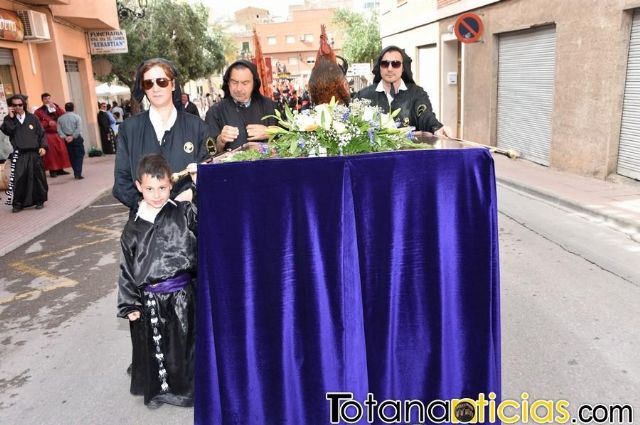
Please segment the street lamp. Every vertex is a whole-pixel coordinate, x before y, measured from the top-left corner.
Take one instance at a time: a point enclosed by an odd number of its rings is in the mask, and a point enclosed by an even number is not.
[[[117,0],[117,8],[119,19],[124,20],[130,18],[134,18],[141,19],[145,17],[145,10],[147,6],[147,0],[137,0],[139,10],[141,11],[131,9],[124,4],[124,0]]]

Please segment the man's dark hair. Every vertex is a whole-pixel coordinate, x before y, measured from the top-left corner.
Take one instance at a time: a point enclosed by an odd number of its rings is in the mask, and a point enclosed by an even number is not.
[[[166,177],[170,178],[172,172],[170,166],[164,157],[159,154],[150,154],[143,157],[138,164],[137,175],[137,180],[139,183],[144,175],[148,175],[154,178],[160,179]]]
[[[65,103],[65,111],[68,112],[73,112],[74,110],[74,103],[72,102],[69,102]]]
[[[42,93],[41,96],[41,100],[44,100],[45,97],[50,97],[51,95],[49,93],[45,92],[46,93]]]
[[[27,101],[28,97],[25,95],[18,93],[17,93],[8,98],[7,102],[10,107],[13,100],[18,99],[22,101],[23,105],[23,111],[26,113],[28,110],[27,105]]]
[[[230,93],[229,83],[231,72],[235,69],[242,69],[244,68],[249,69],[252,74],[253,84],[253,88],[251,96],[252,99],[258,99],[262,96],[260,92],[261,82],[257,70],[256,66],[251,62],[246,60],[238,60],[230,65],[226,71],[223,76],[223,82],[222,89],[225,95],[225,98],[231,99],[232,97]]]

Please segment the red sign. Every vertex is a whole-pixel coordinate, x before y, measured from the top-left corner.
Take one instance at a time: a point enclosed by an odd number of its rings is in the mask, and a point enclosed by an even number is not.
[[[3,9],[0,9],[0,39],[4,40],[15,41],[23,41],[24,37],[24,26],[21,20],[15,12]]]
[[[467,12],[458,17],[454,25],[454,31],[458,40],[463,43],[471,43],[479,41],[484,29],[482,20],[476,13]]]

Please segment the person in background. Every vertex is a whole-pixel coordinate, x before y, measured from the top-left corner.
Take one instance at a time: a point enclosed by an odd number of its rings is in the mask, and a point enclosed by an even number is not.
[[[181,104],[184,111],[200,117],[200,115],[197,107],[194,103],[190,101],[189,95],[185,93],[184,92],[181,96]]]
[[[65,103],[65,114],[58,119],[58,135],[65,140],[72,167],[74,174],[74,178],[78,180],[85,179],[82,175],[83,161],[85,153],[84,140],[80,132],[81,126],[81,119],[79,115],[74,112],[75,107],[72,102]]]
[[[99,103],[99,110],[97,114],[97,119],[101,141],[102,149],[105,154],[115,154],[116,150],[113,131],[111,127],[112,123],[115,123],[115,120],[111,114],[107,110],[107,103],[103,101]]]
[[[152,153],[159,153],[166,159],[173,170],[184,170],[188,164],[201,162],[208,157],[207,142],[210,136],[209,128],[202,119],[184,111],[180,107],[181,95],[177,69],[172,63],[162,58],[155,58],[144,61],[137,69],[133,95],[139,103],[145,95],[151,104],[149,110],[128,118],[120,125],[117,141],[117,149],[114,174],[113,196],[133,211],[137,210],[141,197],[135,184],[138,163],[143,156]],[[184,191],[181,183],[176,183],[173,188],[174,193],[181,201],[180,194]]]
[[[212,136],[215,138],[217,151],[231,150],[239,147],[250,141],[256,141],[263,142],[267,140],[266,127],[277,123],[276,118],[261,119],[266,116],[275,114],[275,105],[273,101],[260,93],[261,82],[254,64],[245,60],[238,60],[230,65],[223,77],[223,84],[222,88],[225,94],[224,98],[213,106],[207,112],[205,120],[211,129]]]
[[[63,169],[71,167],[71,165],[65,142],[59,137],[57,129],[57,119],[64,114],[64,110],[54,103],[50,94],[45,92],[41,95],[42,105],[34,112],[45,131],[46,135],[48,148],[46,156],[44,158],[44,163],[45,169],[49,171],[50,177],[54,178],[60,175],[66,175],[71,174]]]
[[[195,203],[170,200],[171,180],[171,169],[162,155],[152,154],[142,157],[137,171],[136,186],[142,197],[137,213],[131,216],[125,226],[121,238],[121,257],[118,284],[118,316],[129,320],[133,349],[130,392],[135,395],[143,395],[145,405],[150,408],[157,408],[163,403],[186,407],[193,406],[195,337],[194,322],[195,275],[197,268],[197,245],[196,238],[197,212]],[[196,164],[191,164],[190,173],[197,171]],[[191,174],[194,184],[196,179],[195,174]]]
[[[48,186],[42,158],[46,154],[48,147],[45,132],[38,118],[27,111],[27,97],[21,94],[15,94],[8,99],[9,110],[3,121],[0,130],[9,137],[13,148],[12,159],[12,174],[8,193],[11,198],[12,212],[16,213],[27,207],[34,205],[36,209],[41,209],[48,198]]]
[[[374,79],[372,85],[366,87],[358,92],[355,97],[371,100],[373,106],[378,105],[386,114],[400,108],[400,112],[396,118],[401,126],[414,126],[416,130],[430,132],[437,136],[452,137],[452,130],[438,121],[433,110],[427,93],[414,82],[411,69],[411,59],[403,50],[396,46],[387,46],[381,53],[373,69]]]
[[[118,105],[117,101],[113,101],[112,104],[111,112],[113,115],[118,125],[124,120],[124,112],[123,108]]]

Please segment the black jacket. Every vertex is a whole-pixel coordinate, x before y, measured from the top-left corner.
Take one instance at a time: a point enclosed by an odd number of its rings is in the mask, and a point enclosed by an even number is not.
[[[190,113],[199,117],[201,116],[197,107],[193,102],[189,101],[186,106],[186,107],[183,105],[181,105],[183,110],[188,113]]]
[[[359,91],[354,98],[368,99],[372,101],[372,105],[380,107],[384,112],[389,113],[399,108],[401,110],[396,119],[403,126],[412,126],[421,131],[427,131],[432,133],[444,126],[437,120],[432,108],[428,95],[421,87],[415,84],[409,83],[406,91],[402,90],[397,93],[390,106],[385,92],[376,92],[377,84],[370,85]]]
[[[237,105],[230,95],[214,105],[206,112],[205,121],[210,128],[212,136],[215,140],[220,133],[225,125],[233,126],[239,128],[239,136],[235,141],[226,144],[225,148],[230,149],[234,149],[241,146],[246,143],[248,138],[246,127],[248,124],[277,125],[276,118],[270,118],[262,120],[263,117],[275,114],[275,106],[274,102],[263,96],[256,98],[252,98],[250,106],[245,108]]]
[[[172,171],[177,172],[185,169],[188,164],[194,162],[200,162],[207,158],[208,154],[206,143],[209,136],[209,130],[207,126],[200,118],[182,111],[178,111],[176,121],[172,128],[164,134],[162,143],[158,143],[154,128],[149,118],[149,112],[147,111],[124,121],[119,127],[114,175],[113,196],[131,209],[136,209],[141,197],[135,185],[138,163],[143,156],[152,153],[159,153],[168,161]],[[179,193],[183,187],[175,184],[173,193]]]

